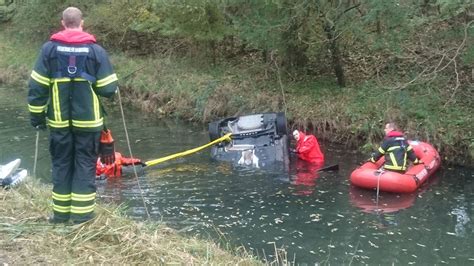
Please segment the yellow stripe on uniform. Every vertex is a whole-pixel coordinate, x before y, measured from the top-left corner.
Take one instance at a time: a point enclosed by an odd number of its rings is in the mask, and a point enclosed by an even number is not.
[[[407,163],[407,153],[404,153],[403,162],[403,166],[402,164],[403,170],[405,170]]]
[[[113,82],[118,80],[117,75],[115,74],[113,74],[99,80],[97,80],[96,85],[96,87],[103,87]]]
[[[52,193],[52,197],[54,200],[63,201],[70,201],[71,199],[71,194],[60,194],[53,192]]]
[[[402,167],[398,166],[387,165],[382,166],[386,169],[395,170],[406,170]]]
[[[34,113],[42,113],[47,109],[47,105],[39,106],[35,106],[28,104],[28,106],[29,112]]]
[[[394,150],[402,148],[399,146],[394,146],[390,147],[387,151],[389,152]]]
[[[396,160],[395,155],[392,153],[389,154],[390,158],[390,159],[394,167],[399,167]]]
[[[72,80],[69,78],[54,78],[56,79],[52,79],[51,82],[53,83],[57,82],[55,83],[62,82],[69,82]]]
[[[72,200],[75,201],[91,201],[95,199],[96,195],[95,191],[94,193],[88,194],[80,194],[72,193]]]
[[[53,106],[54,112],[55,121],[57,122],[61,122],[62,121],[61,116],[60,104],[59,99],[59,91],[57,83],[57,81],[56,80],[53,84],[52,95]]]
[[[75,206],[71,206],[71,213],[79,214],[83,214],[93,212],[95,207],[95,203],[89,206],[81,207]]]
[[[71,79],[71,78],[62,77],[60,78],[55,78],[50,81],[53,82],[69,82],[73,81],[80,82],[84,82],[88,80],[85,79],[80,77]]]
[[[64,121],[58,121],[47,119],[47,124],[51,127],[58,128],[62,128],[69,127],[69,122],[68,120]]]
[[[33,70],[30,76],[33,80],[37,81],[37,82],[46,86],[49,86],[50,84],[50,79],[47,77],[41,75],[35,71]]]
[[[378,151],[382,154],[385,154],[385,149],[384,151],[382,147],[379,147]]]
[[[54,205],[53,203],[53,210],[57,212],[64,213],[70,213],[71,211],[71,206],[66,206]]]
[[[76,127],[85,128],[91,128],[98,127],[103,125],[103,118],[100,118],[100,119],[93,121],[84,121],[72,120],[72,125]]]
[[[94,118],[96,121],[100,119],[100,105],[99,100],[96,94],[92,88],[91,86],[90,88],[93,99]]]

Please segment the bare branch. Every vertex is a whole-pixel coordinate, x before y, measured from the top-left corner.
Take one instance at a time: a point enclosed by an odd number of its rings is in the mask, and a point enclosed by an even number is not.
[[[446,102],[445,107],[451,102],[460,84],[458,69],[458,66],[456,61],[461,51],[465,46],[467,40],[468,34],[468,30],[474,22],[474,19],[465,25],[464,31],[464,37],[460,45],[456,49],[452,57],[448,54],[455,49],[449,49],[444,51],[436,52],[434,53],[442,57],[439,60],[437,65],[433,69],[433,66],[429,66],[424,69],[414,78],[408,82],[392,89],[397,90],[402,90],[413,84],[417,81],[423,77],[427,78],[422,81],[427,82],[434,80],[440,72],[444,70],[452,64],[454,65],[454,69],[456,76],[456,85],[453,89],[454,91],[449,100]],[[427,61],[433,57],[432,55]],[[448,60],[445,64],[446,58]]]

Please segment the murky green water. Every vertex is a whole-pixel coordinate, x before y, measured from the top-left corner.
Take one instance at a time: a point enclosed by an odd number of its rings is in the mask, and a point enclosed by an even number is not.
[[[339,163],[339,172],[324,172],[315,177],[296,169],[294,161],[290,173],[284,173],[277,169],[265,171],[234,167],[225,163],[211,161],[208,150],[149,169],[139,180],[139,186],[133,177],[98,182],[101,201],[124,203],[129,206],[128,215],[141,219],[149,214],[152,219],[162,220],[184,233],[196,234],[235,246],[242,245],[263,257],[273,261],[276,247],[285,249],[288,260],[303,264],[401,264],[437,265],[441,264],[474,265],[474,171],[470,169],[443,167],[418,193],[403,195],[381,193],[379,200],[378,212],[375,202],[376,192],[360,190],[350,186],[348,176],[363,157],[340,148],[323,145],[327,158],[327,164]],[[129,111],[127,119],[134,154],[145,160],[157,158],[208,143],[207,128],[171,121],[157,120]],[[0,102],[2,110],[0,117],[0,163],[18,157],[23,159],[23,167],[32,169],[34,149],[35,133],[30,127],[24,102],[26,93],[22,90],[0,89]],[[41,132],[39,165],[38,176],[46,181],[50,178],[47,132]],[[128,154],[120,118],[117,112],[113,112],[110,120],[119,151]],[[144,208],[142,196],[146,203]]]

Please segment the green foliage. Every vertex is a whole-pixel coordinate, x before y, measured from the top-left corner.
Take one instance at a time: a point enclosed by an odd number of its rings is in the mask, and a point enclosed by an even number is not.
[[[16,5],[16,13],[14,18],[14,22],[20,34],[33,38],[46,39],[52,32],[61,30],[61,22],[62,11],[69,6],[75,6],[79,8],[83,11],[85,17],[87,17],[87,12],[90,7],[95,5],[97,1],[91,0],[86,0],[78,2],[71,0],[51,0],[49,1],[19,1]]]
[[[9,1],[3,0],[1,1],[0,2],[0,24],[8,21],[13,17],[16,7],[15,3],[14,3],[10,0]]]
[[[462,13],[466,12],[467,8],[471,7],[473,5],[472,1],[468,0],[438,0],[436,1],[439,6],[440,14],[442,18],[449,19],[449,18],[457,16]]]
[[[295,103],[292,111],[295,117],[321,124],[328,132],[339,134],[340,139],[357,140],[368,145],[380,137],[380,126],[386,119],[396,119],[409,129],[445,148],[445,152],[455,153],[454,146],[466,152],[471,144],[465,140],[473,122],[467,114],[472,114],[471,67],[474,63],[474,23],[467,29],[466,40],[464,29],[472,18],[472,0],[424,0],[402,1],[363,0],[351,1],[313,0],[267,0],[263,1],[231,0],[220,1],[208,0],[144,0],[130,1],[90,0],[79,1],[65,0],[28,1],[18,6],[13,26],[15,34],[23,35],[23,40],[45,40],[50,33],[60,29],[60,16],[63,9],[70,5],[78,6],[84,12],[86,30],[96,34],[101,43],[116,55],[121,55],[114,58],[118,74],[126,74],[144,64],[151,65],[125,85],[144,92],[160,91],[159,102],[187,106],[197,115],[220,115],[226,113],[216,111],[220,99],[216,94],[230,95],[225,107],[228,112],[248,111],[253,108],[267,109],[279,105],[277,97],[272,100],[278,104],[263,106],[264,100],[248,95],[248,91],[258,90],[273,96],[284,90],[287,96],[302,95]],[[347,89],[338,89],[334,73],[335,56],[348,80]],[[1,67],[14,69],[16,60],[22,60],[23,53],[17,56],[13,52],[5,51],[7,63],[2,62]],[[209,50],[218,63],[211,66],[201,59],[209,57]],[[131,63],[129,57],[131,51],[141,55]],[[165,59],[155,60],[165,53]],[[209,103],[216,107],[210,111]]]
[[[161,19],[153,10],[152,6],[148,0],[138,0],[136,1],[113,1],[109,4],[100,4],[89,11],[89,15],[86,21],[94,30],[106,35],[116,36],[119,35],[123,37],[127,32],[132,31],[151,33],[156,32],[160,29],[161,23]]]
[[[223,14],[224,5],[219,1],[203,0],[205,1],[183,0],[179,1],[153,0],[154,11],[162,16],[162,27],[160,32],[166,36],[181,37],[188,37],[200,41],[220,41],[230,34],[231,30],[226,24],[224,13]]]
[[[420,17],[416,16],[417,7],[408,2],[396,1],[389,1],[367,0],[366,3],[366,7],[367,13],[361,17],[364,28],[371,31],[363,33],[363,36],[371,35],[377,40],[373,43],[373,47],[380,50],[389,49],[396,52],[400,52],[401,47],[400,46],[404,41],[420,23]]]
[[[281,1],[258,1],[235,0],[229,1],[229,5],[226,9],[226,15],[229,17],[237,35],[245,44],[253,48],[264,50],[278,49],[281,45],[280,40],[282,31],[286,24],[288,18],[284,16]]]
[[[461,60],[462,58],[464,64],[470,66],[474,65],[474,22],[467,30],[467,37],[468,37],[466,41],[466,48],[462,55],[461,56]],[[474,72],[470,74],[474,75]],[[470,78],[474,79],[474,76]]]

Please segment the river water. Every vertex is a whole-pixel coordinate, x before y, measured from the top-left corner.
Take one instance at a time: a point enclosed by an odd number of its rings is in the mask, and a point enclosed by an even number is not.
[[[295,170],[295,159],[290,163],[290,173],[275,169],[259,170],[235,167],[226,163],[211,161],[208,149],[184,158],[167,162],[147,170],[137,181],[132,175],[119,179],[98,181],[99,200],[127,205],[126,213],[133,218],[141,220],[148,217],[165,222],[183,233],[209,238],[233,247],[242,246],[269,261],[275,260],[276,251],[290,261],[300,264],[409,264],[428,265],[441,264],[474,265],[474,169],[443,167],[416,193],[406,195],[381,193],[376,207],[376,192],[353,188],[348,181],[349,174],[365,156],[322,142],[322,147],[326,155],[327,164],[339,164],[339,172],[324,172],[311,176]],[[157,158],[202,145],[209,141],[206,128],[171,120],[160,120],[128,109],[126,113],[127,123],[134,155],[144,160]],[[0,88],[0,164],[15,158],[21,158],[23,167],[32,169],[35,143],[35,131],[30,128],[26,106],[26,93],[24,89]],[[40,132],[39,158],[37,176],[46,182],[50,181],[50,163],[47,132]],[[117,150],[128,155],[121,118],[116,110],[112,110],[109,119],[117,144]]]

